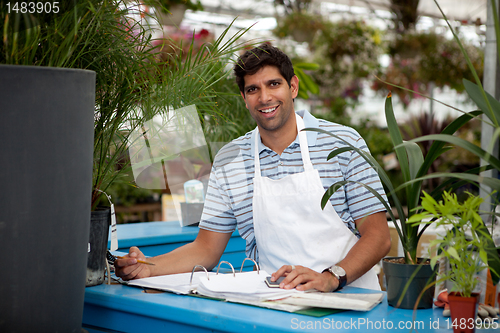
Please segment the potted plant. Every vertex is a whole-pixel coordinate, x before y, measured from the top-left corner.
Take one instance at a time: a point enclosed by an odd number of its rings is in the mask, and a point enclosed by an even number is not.
[[[4,172],[5,197],[1,200],[3,215],[9,222],[8,228],[2,230],[2,249],[9,253],[10,267],[24,267],[2,275],[2,291],[0,331],[79,331],[81,327],[91,208],[96,209],[107,188],[127,172],[128,168],[117,168],[126,149],[126,139],[131,130],[140,126],[143,121],[163,112],[169,107],[178,108],[185,104],[196,104],[201,119],[216,113],[217,81],[229,73],[221,66],[212,66],[223,62],[244,45],[237,43],[245,29],[226,40],[227,30],[214,42],[202,48],[208,51],[188,55],[188,61],[181,61],[181,55],[170,56],[176,66],[166,66],[157,60],[158,49],[151,47],[149,31],[140,22],[127,17],[129,2],[117,0],[79,0],[81,1],[59,3],[59,13],[55,15],[0,12],[0,29],[3,39],[0,49],[0,63],[17,65],[23,71],[34,68],[46,71],[45,76],[27,85],[16,75],[2,75],[2,92],[8,93],[1,103],[9,101],[9,112],[6,104],[2,104],[2,116],[11,115],[14,123],[2,118],[3,142],[12,142],[12,153],[3,154],[3,165],[14,165],[11,169],[17,172],[26,171],[21,178],[15,173]],[[58,80],[60,89],[48,84],[54,70],[46,67],[65,67],[67,72],[75,74],[74,68],[89,70],[97,73],[90,86],[80,79]],[[21,96],[17,101],[32,102],[30,109],[36,116],[18,116],[21,109],[11,102],[13,89]],[[17,265],[27,261],[31,256],[38,256],[37,265]],[[36,161],[22,160],[20,156],[40,156]],[[47,156],[55,158],[49,166],[44,166]],[[65,89],[75,85],[76,93],[69,94]],[[46,107],[41,103],[51,97],[53,103]],[[33,228],[22,224],[27,220],[33,220]],[[27,312],[32,314],[32,321],[23,320]],[[37,99],[31,88],[39,92],[43,98]],[[24,150],[31,143],[33,155]],[[17,211],[24,215],[21,219],[12,214]],[[23,199],[16,203],[17,193],[21,193]],[[88,174],[78,172],[80,168],[87,168]],[[60,99],[77,104],[61,104]],[[31,177],[44,182],[30,182]],[[45,109],[56,112],[52,117]],[[73,149],[56,150],[68,146]],[[36,175],[37,165],[41,173]],[[16,129],[23,130],[15,134]]]
[[[452,325],[454,332],[474,332],[479,294],[475,291],[478,283],[477,273],[487,268],[488,257],[487,252],[487,243],[483,241],[486,237],[492,242],[490,234],[484,232],[482,219],[479,213],[479,208],[484,199],[470,194],[464,202],[459,202],[456,194],[443,192],[443,200],[437,201],[425,192],[422,201],[422,212],[414,215],[408,221],[417,225],[428,225],[432,223],[445,229],[445,234],[432,241],[430,246],[436,246],[437,254],[431,257],[431,266],[435,267],[437,263],[444,260],[448,269],[439,271],[437,283],[444,281],[452,283],[448,299],[450,306]]]
[[[427,296],[420,297],[420,301],[416,304],[419,295],[425,288],[424,278],[420,279],[419,288],[412,286],[416,279],[418,272],[430,266],[419,265],[416,251],[419,239],[430,224],[419,225],[408,223],[408,218],[419,213],[419,202],[422,191],[422,182],[427,179],[434,178],[451,178],[431,192],[430,196],[436,199],[442,195],[442,191],[447,189],[452,191],[467,182],[474,182],[484,184],[495,190],[500,190],[500,180],[490,177],[479,176],[480,172],[490,169],[500,170],[500,160],[493,155],[492,148],[488,152],[452,134],[471,119],[475,118],[484,113],[488,119],[498,130],[500,122],[500,103],[484,91],[478,76],[458,37],[454,34],[462,52],[475,79],[476,84],[463,79],[465,89],[469,95],[479,106],[480,110],[465,113],[451,123],[439,134],[429,135],[404,142],[392,110],[391,93],[387,98],[385,107],[387,123],[404,180],[402,185],[395,188],[384,170],[370,155],[358,150],[361,156],[371,165],[376,168],[383,183],[388,190],[388,194],[400,218],[396,219],[389,206],[383,201],[398,233],[404,252],[404,266],[400,266],[396,271],[401,271],[412,266],[419,271],[409,274],[409,279],[402,279],[395,285],[391,282],[392,278],[387,277],[387,289],[388,301],[390,305],[409,308],[416,307],[430,307],[432,303],[432,292],[430,288],[426,290]],[[430,167],[435,159],[446,150],[452,149],[445,144],[454,144],[466,149],[480,157],[487,163],[483,166],[461,173],[437,173],[427,174]],[[478,227],[478,236],[485,244],[485,250],[487,257],[487,263],[491,271],[493,283],[497,284],[500,277],[500,260],[496,249],[486,225],[482,223]],[[428,152],[424,157],[416,142],[434,140]],[[323,207],[333,192],[347,182],[341,182],[332,186],[324,195],[322,202]],[[353,147],[344,147],[331,152],[331,157],[348,150],[357,150]],[[406,198],[408,208],[406,213],[401,203],[400,196]],[[495,14],[495,21],[496,31],[500,31],[500,25]],[[384,273],[387,274],[389,262],[384,260]],[[492,2],[494,12],[496,13],[495,4]]]
[[[425,259],[418,258],[417,249],[418,243],[428,225],[415,225],[408,222],[408,218],[419,212],[420,198],[422,191],[422,184],[431,165],[440,154],[447,150],[444,142],[435,141],[424,158],[420,145],[413,142],[403,144],[403,139],[392,108],[391,93],[386,98],[385,109],[386,118],[390,135],[403,177],[403,184],[397,188],[382,166],[368,153],[346,143],[346,147],[339,148],[330,153],[329,158],[350,150],[356,151],[363,158],[377,171],[382,182],[388,192],[388,197],[395,209],[395,213],[386,201],[380,195],[367,185],[361,184],[373,193],[385,206],[392,222],[397,232],[403,249],[404,257],[398,258],[385,258],[382,263],[387,282],[387,290],[388,304],[403,308],[428,308],[432,306],[433,293],[432,289],[428,289],[417,305],[416,302],[424,288],[433,279],[435,272]],[[441,133],[445,134],[452,134],[478,113],[472,112],[463,115],[451,122]],[[331,195],[349,181],[342,181],[331,186],[325,193],[322,199],[322,208],[326,205]],[[448,187],[453,189],[458,184],[444,183],[444,185],[435,188],[430,194],[438,199],[444,188]],[[319,131],[343,141],[340,137],[318,129],[305,129]],[[402,203],[406,201],[406,208]]]
[[[277,27],[272,31],[276,36],[281,38],[289,36],[293,37],[293,39],[300,43],[307,42],[312,42],[316,34],[324,25],[321,16],[316,15],[303,11],[294,11],[282,17],[277,19]]]
[[[94,165],[92,201],[94,211],[100,202],[108,203],[103,193],[114,182],[119,182],[123,176],[131,173],[129,160],[123,158],[127,153],[131,133],[143,128],[144,123],[158,115],[165,115],[168,110],[175,110],[185,106],[195,104],[202,124],[209,118],[218,114],[216,99],[222,92],[216,89],[218,80],[230,74],[222,64],[226,64],[232,54],[244,46],[239,41],[245,29],[228,38],[227,34],[231,25],[215,40],[184,51],[174,43],[169,43],[174,51],[169,53],[166,58],[159,61],[163,43],[156,44],[146,37],[149,33],[146,26],[142,26],[140,22],[127,21],[128,25],[116,27],[116,21],[125,16],[126,12],[121,12],[120,16],[108,23],[118,30],[109,37],[110,43],[114,42],[106,62],[98,64],[98,70],[102,72],[97,89],[94,143]],[[99,267],[98,276],[102,279],[104,267]],[[192,38],[191,45],[196,42]]]
[[[458,137],[445,133],[430,135],[411,140],[412,143],[429,140],[458,146],[481,158],[483,166],[477,170],[473,170],[463,173],[437,173],[421,178],[423,179],[433,177],[447,177],[461,180],[456,184],[462,184],[465,182],[472,182],[484,185],[491,191],[490,195],[493,196],[493,191],[500,192],[500,181],[497,177],[486,174],[477,174],[481,172],[492,170],[500,171],[500,161],[498,158],[498,148],[495,148],[495,143],[498,142],[498,134],[500,130],[500,103],[483,88],[481,81],[472,61],[462,43],[441,9],[437,3],[436,3],[448,25],[460,50],[466,61],[475,83],[463,78],[463,84],[466,91],[469,96],[476,104],[479,110],[474,112],[474,116],[494,128],[495,133],[487,144],[488,148],[486,150]],[[490,232],[484,222],[478,235],[484,241],[488,267],[491,273],[493,284],[496,285],[500,279],[500,259],[494,243],[489,236]],[[491,1],[493,15],[495,27],[497,47],[500,47],[500,24],[497,12],[496,2]],[[485,216],[494,216],[494,211],[495,205],[492,204],[488,206]],[[482,118],[478,117],[482,114]]]
[[[74,44],[86,38],[78,33],[90,21],[88,16],[77,23],[73,21],[71,10],[81,10],[81,5],[72,6],[73,2],[58,2],[58,14],[30,15],[6,11],[3,2],[0,14],[0,29],[3,41],[0,45],[0,119],[2,150],[2,191],[0,203],[3,218],[0,236],[0,249],[9,254],[5,262],[10,268],[0,279],[0,332],[56,331],[77,332],[81,331],[90,216],[90,197],[92,173],[92,152],[96,73],[89,70],[70,69],[68,56],[79,54]]]
[[[384,92],[390,89],[397,95],[406,107],[414,97],[420,97],[422,93],[429,93],[434,87],[441,88],[448,86],[461,94],[464,90],[462,78],[472,80],[473,76],[464,57],[461,55],[460,48],[454,40],[447,39],[444,35],[433,32],[419,33],[409,31],[403,34],[398,34],[395,39],[390,43],[388,52],[391,57],[391,65],[384,69],[379,69],[377,76],[381,79],[406,88],[406,90],[398,88],[393,85],[383,84],[378,79],[373,82],[372,89]],[[480,77],[482,76],[484,54],[481,49],[469,43],[462,44],[467,52],[475,69]],[[412,90],[418,90],[413,94]]]

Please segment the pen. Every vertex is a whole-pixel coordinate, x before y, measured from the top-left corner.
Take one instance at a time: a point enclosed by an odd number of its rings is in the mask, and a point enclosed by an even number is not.
[[[150,262],[141,260],[137,260],[137,263],[140,263],[150,265],[155,265],[155,264]],[[115,256],[115,258],[120,259],[133,259],[129,257],[127,258],[120,256]]]
[[[114,261],[117,259],[129,259],[131,258],[126,258],[122,256],[114,256],[108,249],[107,254],[107,259],[110,264],[114,264]],[[141,260],[137,260],[138,263],[146,264],[151,265],[156,265],[153,263]]]

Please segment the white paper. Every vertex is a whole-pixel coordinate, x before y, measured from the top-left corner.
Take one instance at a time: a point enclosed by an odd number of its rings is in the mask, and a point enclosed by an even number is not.
[[[206,272],[202,271],[194,272],[193,277],[192,283],[190,283],[191,273],[185,273],[166,275],[145,278],[134,280],[129,281],[128,285],[136,286],[155,289],[173,292],[179,294],[189,294],[194,288],[195,290],[198,285],[201,277],[206,277]],[[209,276],[215,275],[217,273],[209,272]]]
[[[308,306],[338,309],[361,311],[369,311],[383,300],[383,293],[371,293],[367,294],[355,293],[331,293],[310,292],[306,293],[296,294],[279,302],[286,304]]]
[[[212,276],[208,280],[205,276],[200,278],[200,282],[197,288],[198,293],[206,296],[222,298],[232,301],[242,302],[243,301],[259,301],[281,299],[300,292],[295,289],[288,290],[277,288],[269,288],[265,282],[266,277],[271,275],[261,269],[259,272],[253,271],[238,273],[234,275],[231,273]]]
[[[117,225],[116,227],[116,216],[114,206],[115,205],[111,204],[111,241],[110,250],[112,251],[116,251],[118,248]]]

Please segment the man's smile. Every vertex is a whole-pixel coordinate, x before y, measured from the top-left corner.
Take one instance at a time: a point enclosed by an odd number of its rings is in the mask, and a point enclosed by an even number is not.
[[[260,109],[258,110],[259,112],[268,114],[274,112],[279,106],[280,105],[276,106]]]

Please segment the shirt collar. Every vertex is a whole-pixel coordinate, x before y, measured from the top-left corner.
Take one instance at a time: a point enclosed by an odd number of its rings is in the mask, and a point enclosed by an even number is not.
[[[312,115],[306,110],[295,111],[296,113],[303,118],[305,128],[319,128],[319,120]],[[306,131],[308,146],[315,146],[318,132],[314,131]],[[259,153],[266,149],[269,150],[271,149],[263,144],[259,133],[257,133],[259,135],[258,142],[258,150]],[[257,132],[257,128],[252,131],[251,152],[251,156],[255,156],[254,153],[254,142],[253,136],[255,132]],[[299,140],[298,135],[295,139],[290,145],[291,146],[295,145],[295,144],[299,145]]]

